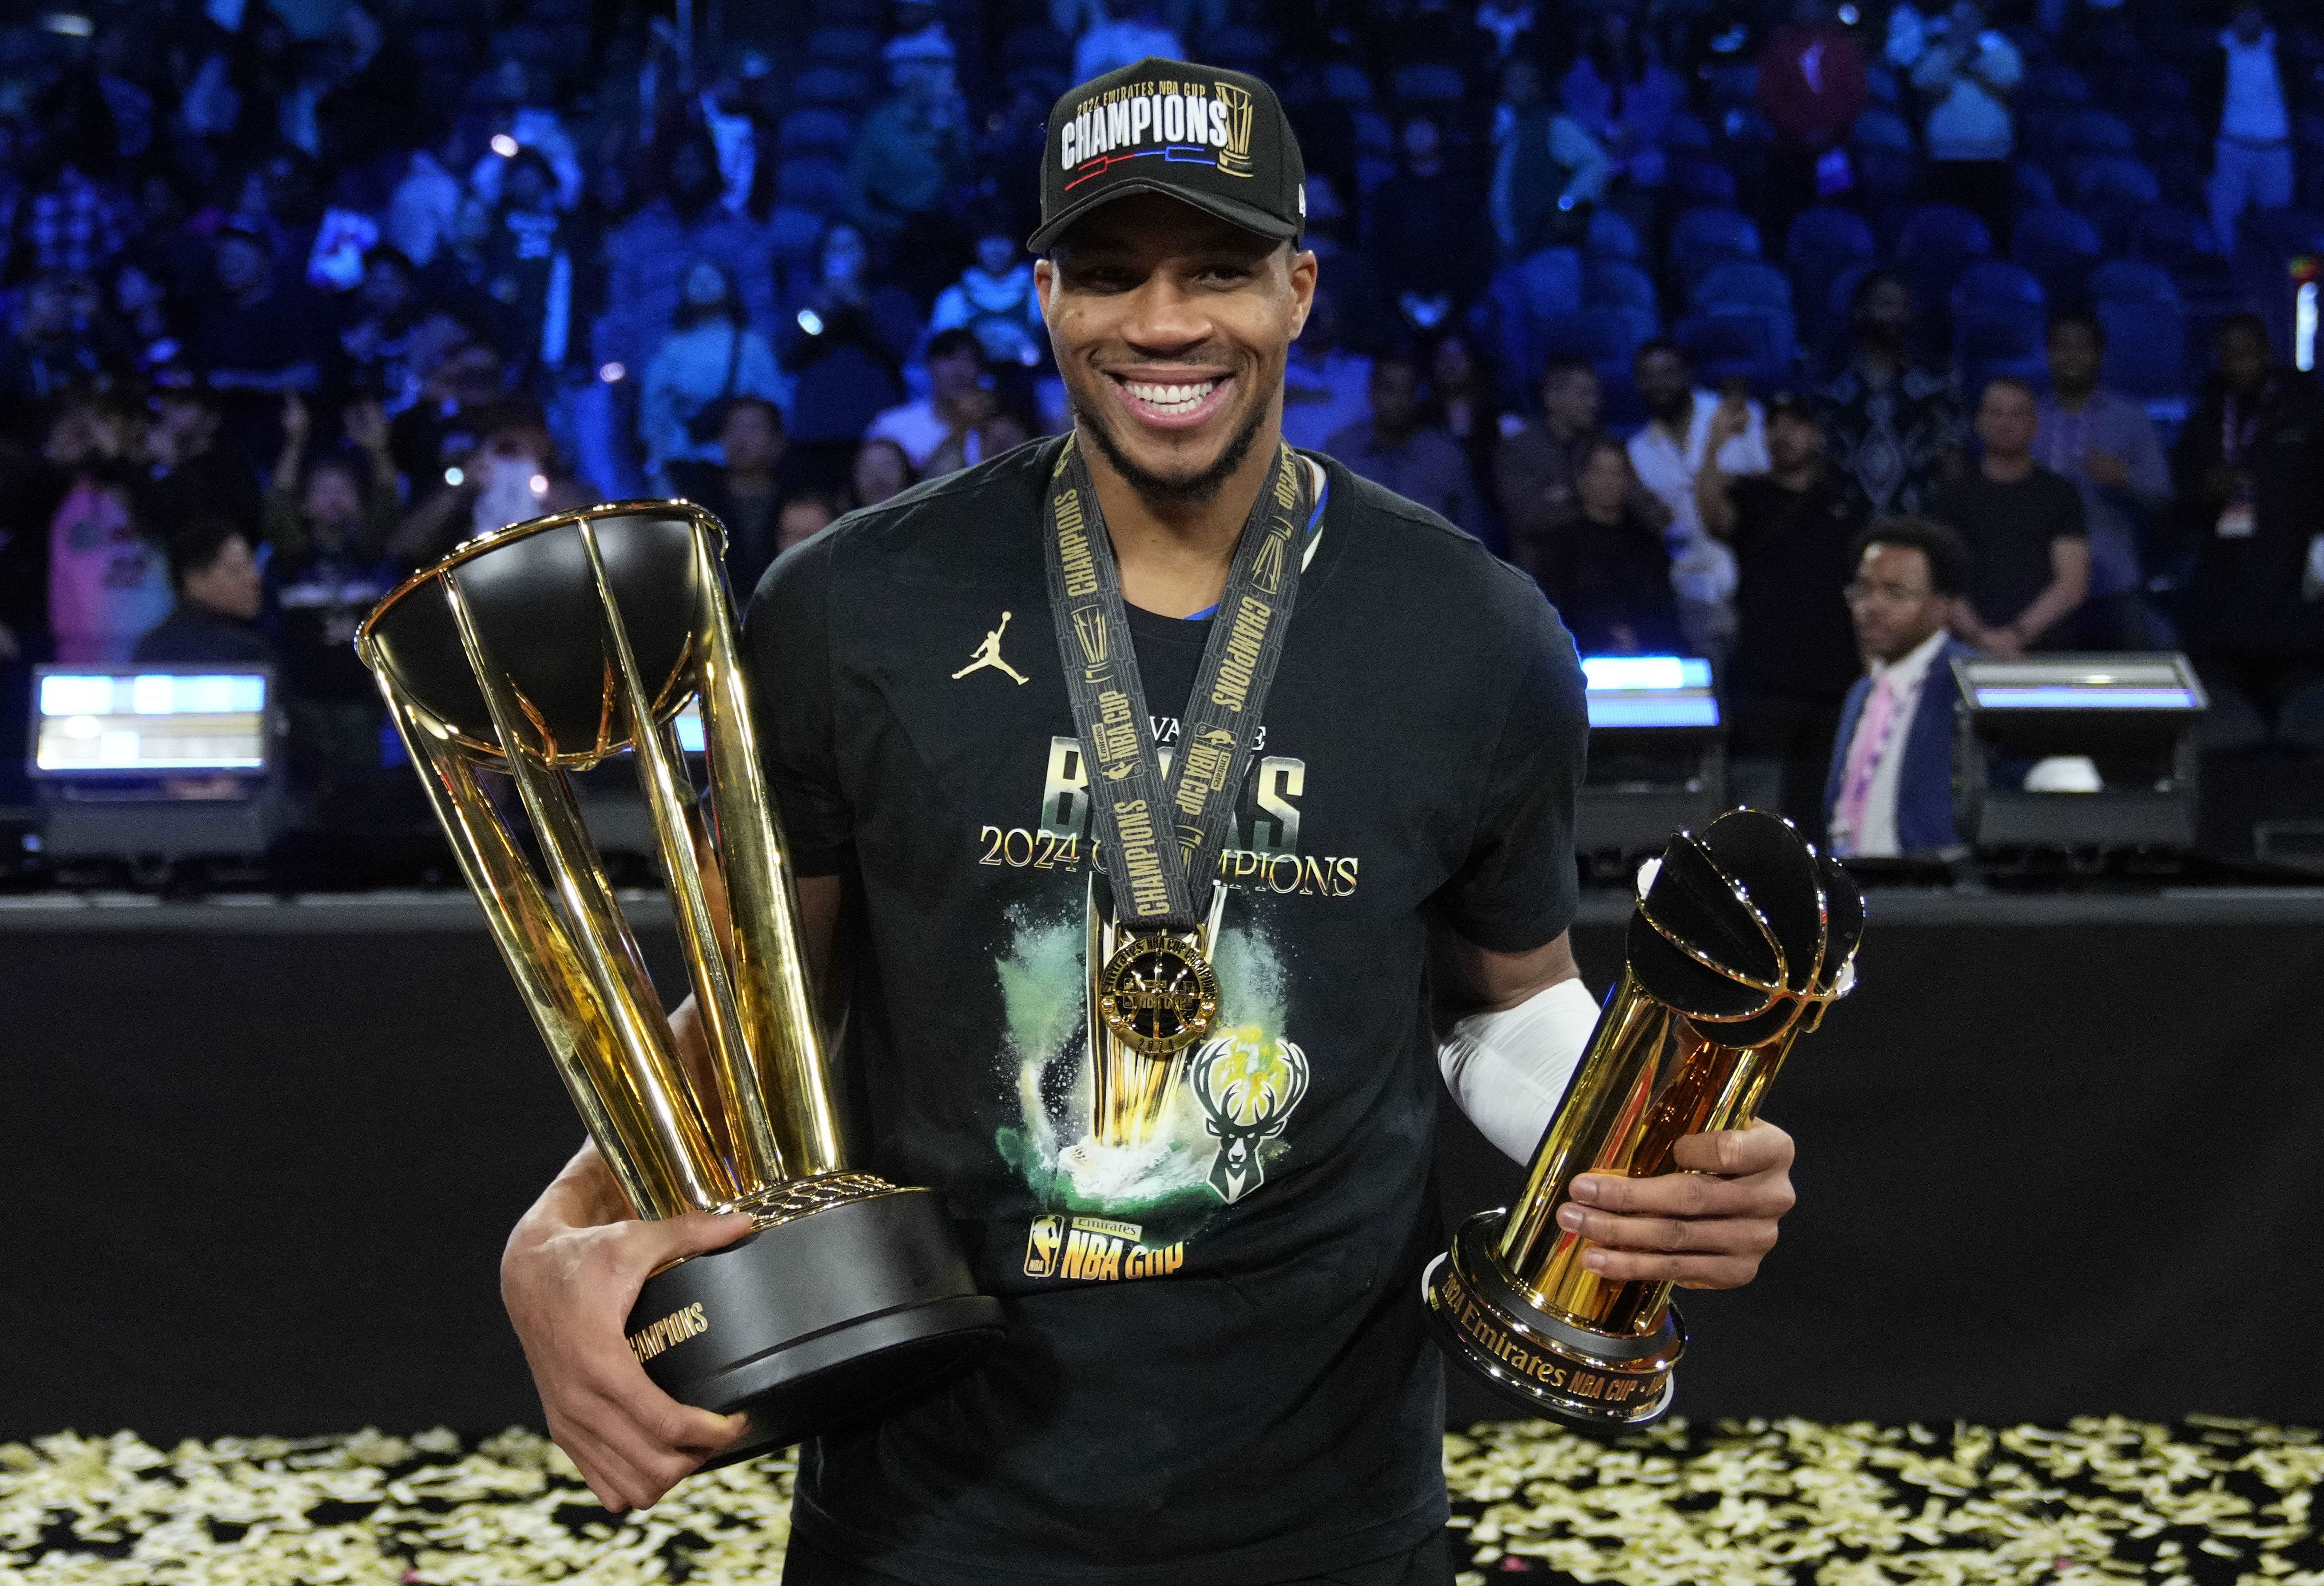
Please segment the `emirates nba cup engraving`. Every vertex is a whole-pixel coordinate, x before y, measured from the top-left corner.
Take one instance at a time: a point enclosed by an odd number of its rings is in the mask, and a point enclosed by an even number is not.
[[[1614,1282],[1582,1263],[1591,1243],[1554,1222],[1575,1178],[1584,1172],[1647,1178],[1674,1171],[1676,1143],[1691,1134],[1747,1127],[1794,1042],[1850,988],[1865,917],[1861,894],[1837,862],[1818,853],[1787,822],[1754,810],[1735,810],[1711,822],[1700,837],[1682,833],[1641,872],[1638,902],[1627,929],[1625,969],[1534,1157],[1524,1194],[1513,1207],[1472,1217],[1423,1276],[1423,1297],[1431,1330],[1454,1360],[1531,1409],[1584,1424],[1636,1425],[1659,1418],[1674,1399],[1674,1368],[1688,1342],[1666,1282]]]

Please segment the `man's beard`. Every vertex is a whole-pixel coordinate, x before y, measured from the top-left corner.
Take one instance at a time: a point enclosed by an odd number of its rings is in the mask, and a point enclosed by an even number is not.
[[[1210,503],[1246,460],[1268,412],[1264,401],[1252,403],[1250,411],[1213,464],[1189,478],[1173,478],[1153,474],[1134,462],[1124,451],[1102,418],[1091,407],[1077,401],[1074,403],[1077,419],[1118,475],[1148,503],[1159,507],[1199,507]]]

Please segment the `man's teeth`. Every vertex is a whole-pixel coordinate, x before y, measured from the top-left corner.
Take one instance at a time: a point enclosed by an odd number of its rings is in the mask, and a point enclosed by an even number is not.
[[[1197,405],[1215,389],[1220,381],[1213,379],[1193,384],[1157,384],[1124,382],[1125,390],[1148,406],[1167,410],[1187,410]]]

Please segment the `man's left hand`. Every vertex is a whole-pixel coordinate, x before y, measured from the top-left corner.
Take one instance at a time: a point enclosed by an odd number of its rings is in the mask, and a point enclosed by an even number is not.
[[[1780,1129],[1760,1120],[1745,1130],[1692,1135],[1679,1141],[1674,1153],[1680,1171],[1647,1179],[1593,1172],[1575,1178],[1570,1201],[1558,1210],[1558,1225],[1593,1242],[1582,1259],[1584,1268],[1614,1281],[1673,1281],[1687,1288],[1732,1288],[1752,1281],[1762,1258],[1776,1243],[1778,1222],[1796,1200],[1787,1174],[1794,1155],[1792,1138]]]

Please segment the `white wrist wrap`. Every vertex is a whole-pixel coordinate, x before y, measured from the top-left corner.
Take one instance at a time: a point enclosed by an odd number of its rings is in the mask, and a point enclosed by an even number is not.
[[[1572,978],[1543,990],[1515,1008],[1468,1016],[1456,1022],[1439,1045],[1439,1063],[1446,1083],[1459,1108],[1485,1138],[1514,1161],[1529,1161],[1586,1046],[1599,1016],[1599,1006],[1581,980]]]

